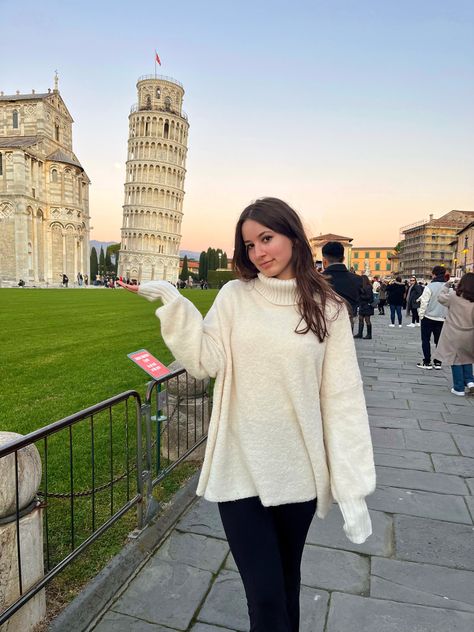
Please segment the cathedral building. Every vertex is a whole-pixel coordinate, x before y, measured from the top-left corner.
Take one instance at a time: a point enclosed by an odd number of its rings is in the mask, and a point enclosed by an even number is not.
[[[138,103],[132,106],[129,118],[129,132],[124,205],[118,268],[118,275],[139,282],[150,280],[163,280],[176,281],[179,273],[179,250],[183,209],[185,169],[189,123],[186,114],[182,111],[183,87],[179,82],[169,77],[151,75],[142,77],[137,81]]]
[[[0,287],[15,285],[22,279],[28,285],[45,286],[60,285],[62,274],[67,274],[72,284],[78,273],[89,275],[89,180],[81,164],[73,152],[72,137],[72,118],[58,90],[58,79],[56,75],[54,90],[43,93],[5,95],[0,92]]]

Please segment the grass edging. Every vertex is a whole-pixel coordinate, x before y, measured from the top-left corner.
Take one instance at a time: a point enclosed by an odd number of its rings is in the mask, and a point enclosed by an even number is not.
[[[127,543],[120,553],[116,555],[82,591],[49,625],[48,632],[84,632],[102,616],[109,605],[126,586],[142,565],[146,562],[177,522],[181,516],[196,499],[195,494],[200,471],[197,471],[189,480],[184,487],[179,490],[136,539]]]

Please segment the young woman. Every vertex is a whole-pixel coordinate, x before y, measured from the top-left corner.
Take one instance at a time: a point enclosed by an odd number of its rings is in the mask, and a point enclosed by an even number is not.
[[[353,338],[362,338],[363,331],[365,322],[367,329],[367,335],[363,338],[367,339],[372,339],[372,330],[371,317],[374,313],[374,306],[373,308],[374,296],[373,289],[369,279],[366,275],[362,275],[362,288],[359,299],[359,305],[358,309],[359,319],[358,333]]]
[[[350,540],[362,544],[371,533],[371,523],[365,499],[375,488],[375,475],[367,412],[347,308],[313,266],[312,252],[299,217],[284,201],[265,197],[245,208],[238,221],[235,233],[234,266],[239,278],[224,285],[205,317],[168,282],[153,281],[140,286],[139,293],[151,300],[159,298],[165,303],[155,311],[161,322],[161,335],[176,358],[195,378],[215,377],[214,398],[205,457],[196,494],[217,502],[228,541],[244,584],[252,632],[298,632],[299,621],[300,565],[306,536],[315,511],[323,519],[335,498],[345,519],[344,530]]]
[[[434,356],[436,359],[451,365],[453,384],[451,391],[454,395],[465,396],[465,386],[469,394],[474,394],[474,377],[473,373],[474,353],[474,273],[469,272],[463,275],[455,291],[450,290],[450,283],[446,283],[438,296],[438,302],[447,307],[448,311]]]
[[[418,311],[419,304],[419,300],[418,300],[423,292],[423,287],[418,282],[414,276],[409,279],[409,287],[406,298],[406,313],[408,317],[411,313],[412,319],[412,323],[405,326],[410,327],[420,326],[420,321]]]

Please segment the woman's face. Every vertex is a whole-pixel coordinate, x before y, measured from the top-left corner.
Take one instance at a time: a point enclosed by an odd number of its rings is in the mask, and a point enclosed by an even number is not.
[[[242,229],[242,238],[247,249],[248,256],[250,260],[257,269],[267,277],[275,277],[284,280],[295,278],[292,262],[293,245],[291,240],[283,234],[278,233],[259,223],[250,219],[243,222]]]

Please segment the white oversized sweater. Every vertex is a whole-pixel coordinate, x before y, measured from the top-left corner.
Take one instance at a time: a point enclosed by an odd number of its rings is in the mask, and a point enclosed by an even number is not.
[[[345,521],[344,529],[348,538],[357,543],[363,542],[372,532],[365,497],[375,489],[375,472],[368,419],[360,374],[347,310],[330,301],[327,310],[329,335],[322,344],[313,333],[295,334],[300,318],[296,306],[296,281],[271,278],[260,275],[252,281],[231,281],[222,288],[204,320],[196,307],[167,282],[153,281],[140,285],[139,293],[150,300],[161,298],[164,305],[155,311],[160,320],[163,339],[178,361],[196,378],[215,377],[213,406],[204,461],[196,494],[218,502],[258,496],[264,506],[307,501],[317,497],[317,513],[322,519],[329,511],[333,498],[338,502]]]

